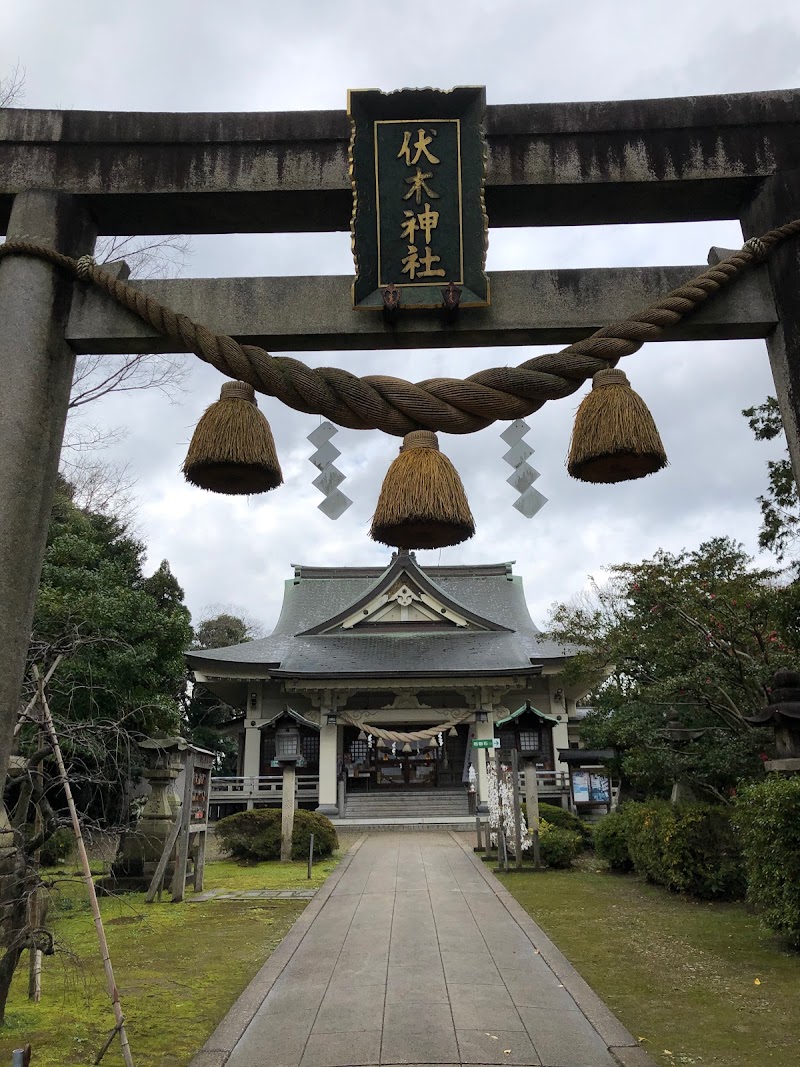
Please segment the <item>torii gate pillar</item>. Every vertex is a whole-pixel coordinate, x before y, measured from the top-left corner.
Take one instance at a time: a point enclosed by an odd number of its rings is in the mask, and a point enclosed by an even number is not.
[[[0,425],[0,573],[0,798],[3,790],[16,721],[38,585],[44,553],[75,360],[74,354],[63,338],[72,296],[73,280],[41,260],[16,256],[0,260],[0,386],[4,392],[3,415]],[[6,236],[45,244],[74,257],[92,252],[96,233],[93,222],[72,195],[47,191],[33,191],[16,194]]]
[[[796,484],[800,490],[800,240],[787,241],[771,255],[767,265],[779,321],[766,338],[779,407],[787,440]],[[764,180],[752,202],[742,216],[741,223],[745,238],[758,236],[800,215],[800,171],[782,171]]]

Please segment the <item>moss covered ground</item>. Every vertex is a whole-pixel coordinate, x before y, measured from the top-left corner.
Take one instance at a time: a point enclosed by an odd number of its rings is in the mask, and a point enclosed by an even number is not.
[[[635,878],[590,869],[508,874],[502,881],[659,1065],[691,1064],[700,1067],[796,1067],[800,1059],[800,955],[783,948],[742,905],[697,902],[648,885]]]
[[[100,902],[133,1056],[137,1067],[185,1067],[305,907],[308,901],[259,899],[251,901],[214,900],[173,905],[166,893],[162,904],[145,905],[142,894],[126,894]],[[36,1067],[63,1067],[91,1064],[114,1023],[98,952],[92,918],[83,885],[66,870],[51,873],[60,880],[50,895],[49,927],[55,931],[57,953],[43,960],[42,1001],[37,1006],[27,1000],[28,956],[24,954],[9,999],[5,1028],[0,1031],[0,1063],[11,1063],[11,1050],[30,1042]],[[248,867],[226,860],[206,864],[205,890],[302,889],[320,886],[337,862],[335,858],[316,863],[309,882],[305,863],[264,863]],[[105,1067],[122,1067],[119,1043],[115,1040],[102,1062]]]

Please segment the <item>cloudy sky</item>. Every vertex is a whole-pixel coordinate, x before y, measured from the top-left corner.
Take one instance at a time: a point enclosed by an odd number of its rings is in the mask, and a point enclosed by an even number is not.
[[[517,0],[463,0],[458,4],[381,4],[359,0],[236,0],[121,4],[28,0],[0,8],[0,78],[18,63],[25,69],[25,107],[151,111],[270,111],[345,108],[348,87],[486,85],[489,104],[659,97],[800,87],[800,8],[794,0],[730,0],[725,4],[568,0],[557,4]],[[770,446],[755,444],[740,411],[773,391],[763,342],[648,345],[624,367],[652,409],[670,457],[671,467],[651,479],[614,487],[585,486],[569,480],[563,464],[578,396],[550,404],[529,419],[539,488],[550,502],[532,521],[515,511],[499,424],[465,439],[442,435],[441,442],[462,475],[479,528],[475,539],[460,547],[418,554],[423,563],[517,561],[535,621],[544,622],[550,603],[573,596],[608,563],[641,559],[660,549],[692,548],[713,535],[730,533],[755,552],[759,519],[755,497],[764,489]],[[212,496],[184,485],[179,470],[193,425],[220,388],[218,374],[190,356],[185,388],[173,403],[155,393],[106,398],[90,411],[94,424],[127,427],[127,437],[105,451],[110,460],[129,460],[136,478],[137,522],[152,567],[169,558],[196,618],[213,605],[236,605],[270,629],[292,564],[385,564],[390,553],[366,536],[381,480],[398,444],[377,432],[341,431],[335,439],[353,506],[334,524],[318,511],[307,435],[320,421],[263,401],[280,450],[286,483],[279,491],[248,500]],[[741,241],[738,223],[490,231],[488,270],[703,263],[710,245],[737,246]],[[348,233],[317,235],[224,235],[194,238],[185,276],[353,273]],[[419,379],[438,375],[463,376],[486,366],[520,362],[538,350],[510,348],[440,352],[312,354],[307,362]]]

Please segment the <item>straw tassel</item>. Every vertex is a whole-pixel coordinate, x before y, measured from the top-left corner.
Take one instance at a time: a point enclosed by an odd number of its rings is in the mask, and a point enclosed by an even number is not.
[[[392,463],[384,479],[371,528],[372,539],[392,547],[407,549],[435,548],[456,545],[472,537],[475,531],[475,525],[461,480],[449,459],[440,452],[436,434],[426,430],[416,430],[406,435],[398,457]]]
[[[666,467],[667,461],[665,450],[651,414],[642,398],[632,389],[625,373],[617,369],[605,369],[594,374],[591,392],[584,398],[576,414],[567,464],[570,475],[579,480],[594,483],[612,483],[644,477]]]
[[[230,495],[242,495],[266,492],[282,484],[283,478],[271,430],[267,418],[258,410],[253,387],[245,382],[234,381],[223,384],[219,400],[209,407],[198,422],[182,469],[187,481],[204,489]]]

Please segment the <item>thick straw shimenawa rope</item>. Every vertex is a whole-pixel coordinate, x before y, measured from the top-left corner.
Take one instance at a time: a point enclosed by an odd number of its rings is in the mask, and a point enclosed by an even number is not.
[[[407,743],[414,741],[429,740],[463,722],[473,714],[473,712],[466,712],[458,717],[447,721],[437,726],[416,731],[396,731],[388,730],[369,725],[352,716],[343,716],[345,721],[371,735],[378,738],[399,743]]]
[[[102,289],[153,328],[218,369],[223,375],[250,383],[257,391],[277,398],[294,409],[320,415],[346,428],[379,429],[399,437],[419,428],[462,434],[478,431],[496,421],[509,421],[532,414],[548,400],[569,396],[598,371],[613,367],[621,357],[635,353],[646,341],[653,340],[735,279],[745,268],[766,258],[781,241],[800,233],[800,218],[750,240],[739,250],[625,321],[604,327],[558,352],[535,357],[516,367],[490,368],[464,379],[438,378],[415,383],[387,376],[358,377],[339,368],[312,368],[290,357],[274,357],[257,346],[241,345],[230,337],[217,334],[155,301],[133,286],[110,275],[86,256],[77,261],[47,247],[12,238],[0,247],[0,256],[21,254],[39,257]]]

